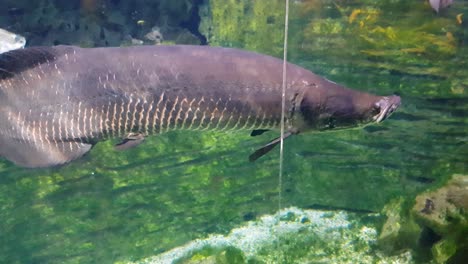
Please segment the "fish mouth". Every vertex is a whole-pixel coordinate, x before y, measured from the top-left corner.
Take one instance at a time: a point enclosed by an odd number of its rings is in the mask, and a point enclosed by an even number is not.
[[[375,103],[375,107],[381,111],[377,114],[378,115],[373,116],[373,120],[378,123],[382,122],[384,120],[388,117],[399,107],[401,103],[401,98],[398,96],[394,95],[392,96],[388,96],[384,97],[377,102]]]

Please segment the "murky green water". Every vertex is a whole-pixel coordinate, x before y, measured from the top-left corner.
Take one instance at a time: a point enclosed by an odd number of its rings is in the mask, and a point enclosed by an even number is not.
[[[404,1],[374,6],[368,1],[303,1],[307,8],[292,9],[290,55],[292,61],[349,87],[380,94],[400,93],[402,100],[402,107],[382,124],[354,130],[300,135],[285,141],[284,179],[281,187],[283,207],[293,206],[305,209],[342,209],[359,214],[379,212],[391,199],[402,196],[410,202],[419,193],[443,184],[454,173],[467,174],[468,146],[468,30],[466,20],[457,25],[456,15],[462,13],[468,21],[468,6],[466,1],[460,1],[438,16],[421,2],[408,4]],[[49,169],[22,169],[4,160],[0,160],[0,263],[105,263],[133,261],[160,254],[198,238],[205,238],[211,234],[228,234],[233,228],[240,227],[264,214],[274,214],[278,209],[278,151],[252,163],[247,162],[248,154],[277,135],[273,131],[252,139],[247,133],[173,132],[148,138],[144,144],[128,151],[120,152],[113,150],[114,142],[100,142],[87,157],[62,167]],[[235,42],[226,37],[218,42],[279,55],[275,46],[283,37],[270,35],[279,41],[269,45],[246,37]],[[1,28],[12,27],[38,45],[43,33],[18,31],[22,23],[10,24],[14,16],[26,16],[32,11],[17,3],[25,12],[2,20]],[[106,14],[110,16],[112,5],[120,1],[96,1],[107,4]],[[392,53],[405,48],[426,50],[414,53],[410,49],[399,54]],[[289,263],[295,263],[294,248],[287,259]],[[354,9],[359,11],[354,21],[349,21]],[[428,34],[434,34],[434,42],[428,44]],[[282,14],[282,10],[271,10],[272,14]],[[131,25],[131,32],[138,32],[138,27]],[[382,220],[377,217],[373,221],[375,225]],[[9,9],[16,5],[8,2]],[[395,36],[388,30],[393,28]]]

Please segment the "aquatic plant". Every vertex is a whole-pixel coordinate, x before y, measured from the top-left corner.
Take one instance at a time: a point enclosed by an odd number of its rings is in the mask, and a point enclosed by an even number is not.
[[[284,21],[284,1],[275,0],[271,1],[265,0],[256,1],[218,0],[210,0],[202,9],[202,19],[200,27],[200,31],[206,36],[210,44],[216,46],[238,47],[273,55],[277,55],[281,54],[282,48]]]

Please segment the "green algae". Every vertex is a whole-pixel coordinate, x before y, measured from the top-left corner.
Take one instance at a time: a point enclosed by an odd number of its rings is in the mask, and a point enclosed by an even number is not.
[[[205,15],[202,19],[200,30],[207,38],[210,45],[232,47],[237,47],[255,51],[261,51],[267,54],[279,56],[282,51],[282,39],[284,24],[284,5],[283,1],[267,1],[263,0],[259,1],[215,0],[209,0],[209,6],[204,7],[202,15]]]

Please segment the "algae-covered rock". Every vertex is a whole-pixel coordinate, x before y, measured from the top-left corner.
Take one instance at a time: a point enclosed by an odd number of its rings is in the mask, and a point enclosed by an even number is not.
[[[435,244],[432,248],[431,251],[433,258],[433,260],[437,263],[447,263],[447,262],[452,256],[456,254],[458,246],[455,241],[451,240],[448,240],[444,239]]]
[[[403,202],[404,202],[403,198],[395,200],[388,204],[384,207],[383,212],[387,217],[387,219],[383,226],[379,236],[379,242],[387,247],[393,247],[394,244],[398,237],[399,232],[401,229],[401,221],[402,215],[401,217],[402,211],[401,213]]]
[[[153,44],[159,44],[164,40],[163,35],[160,31],[160,28],[156,26],[152,28],[151,29],[144,37],[146,38],[146,39],[151,41],[155,43]]]
[[[281,210],[273,215],[265,215],[254,221],[249,221],[242,226],[234,229],[227,235],[218,235],[212,234],[204,239],[198,239],[159,255],[142,260],[136,263],[151,263],[164,264],[175,263],[180,264],[213,263],[227,264],[248,263],[264,264],[269,263],[413,263],[412,254],[408,251],[403,250],[393,255],[385,255],[374,248],[378,233],[373,225],[364,223],[361,219],[367,217],[374,218],[372,214],[364,216],[343,211],[303,210],[293,207]]]
[[[404,198],[400,197],[389,202],[383,209],[381,213],[387,217],[383,225],[378,238],[379,247],[384,251],[390,254],[402,249],[413,248],[417,245],[417,243],[421,229],[408,215],[408,207]]]
[[[416,203],[412,209],[412,213],[419,224],[425,228],[433,231],[440,237],[440,241],[435,244],[432,248],[433,257],[439,263],[443,263],[448,260],[454,255],[464,252],[468,252],[468,176],[464,175],[454,175],[452,179],[448,181],[446,185],[436,190],[423,193],[416,198]]]
[[[190,257],[183,260],[175,261],[174,264],[243,264],[247,262],[242,251],[237,248],[233,247],[229,247],[219,250],[221,249],[212,248],[208,246],[194,254]]]
[[[452,257],[461,255],[465,256],[468,248],[468,206],[468,177],[461,175],[455,175],[446,185],[436,190],[424,193],[416,197],[416,203],[412,208],[408,208],[407,203],[403,198],[396,199],[387,204],[382,212],[387,218],[383,226],[379,236],[379,247],[388,253],[396,252],[403,249],[411,249],[417,252],[418,259],[422,261],[428,261],[432,259],[437,263],[447,263]]]
[[[450,234],[455,230],[459,230],[460,227],[468,228],[468,176],[462,175],[455,175],[446,185],[434,191],[421,194],[416,198],[416,202],[413,208],[413,213],[418,221],[425,226],[430,228],[439,234],[446,235]]]

